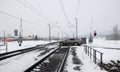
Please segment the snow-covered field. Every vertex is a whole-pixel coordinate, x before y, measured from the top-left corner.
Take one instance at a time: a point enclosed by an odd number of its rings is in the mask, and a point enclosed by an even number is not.
[[[0,62],[0,72],[22,72],[31,65],[35,62],[37,62],[36,57],[43,51],[35,51],[31,52],[17,56],[1,61]],[[73,46],[75,47],[71,47],[71,49],[74,48],[76,49],[76,55],[78,56],[76,56],[80,61],[81,59],[82,64],[76,65],[78,64],[73,64],[73,59],[72,61],[73,55],[71,54],[71,50],[70,52],[67,60],[66,67],[65,67],[68,72],[107,72],[105,71],[100,69],[100,67],[93,63],[92,59],[89,58],[85,53],[83,49],[85,47],[81,46]],[[94,42],[90,44],[89,43],[85,45],[91,46],[95,46],[91,48],[93,48],[103,53],[103,62],[105,63],[109,63],[111,59],[112,60],[120,60],[120,50],[112,49],[105,49],[101,47],[110,48],[120,48],[120,40],[116,41],[113,41],[105,40],[105,38],[94,38]],[[23,42],[23,43],[21,47],[19,47],[17,42],[9,42],[8,45],[8,51],[12,51],[14,50],[26,48],[36,46],[36,45],[48,43],[48,41],[27,41]],[[80,70],[81,71],[73,69],[76,67],[76,66],[80,68]],[[44,57],[46,55],[44,55],[37,58],[38,60]],[[1,50],[4,47],[0,47]],[[51,48],[54,46],[49,47]]]
[[[49,43],[49,41],[23,41],[22,45],[20,47],[17,41],[12,41],[14,42],[7,42],[7,46],[8,46],[7,50],[8,52],[11,51],[22,49],[36,46],[36,45],[45,44]],[[0,53],[6,52],[6,46],[0,46]],[[2,44],[2,43],[1,42],[1,44]]]
[[[88,44],[86,45],[90,46],[94,46],[91,48],[93,48],[103,53],[103,62],[106,63],[110,62],[112,60],[116,61],[114,60],[120,60],[120,40],[115,41],[113,40],[105,40],[105,38],[95,38],[93,42],[94,43]]]
[[[74,48],[76,49],[77,57],[80,61],[81,59],[82,64],[74,64],[72,59],[73,57],[71,51],[70,51],[67,61],[66,66],[65,68],[66,72],[68,71],[69,72],[108,72],[104,70],[101,70],[99,66],[95,64],[94,64],[92,59],[90,59],[86,53],[85,55],[84,48],[83,46],[74,46],[76,47],[71,47],[71,49]],[[120,50],[117,50],[120,49],[120,40],[116,41],[112,40],[114,41],[110,40],[105,40],[105,38],[94,38],[93,44],[92,42],[91,44],[87,43],[86,45],[90,46],[95,49],[103,53],[103,62],[107,64],[108,62],[109,64],[111,60],[115,61],[118,60],[120,61]],[[76,70],[75,71],[75,67],[79,67],[78,69],[80,68],[80,70]],[[117,47],[118,49],[116,49]],[[99,56],[98,54],[97,56]]]
[[[28,68],[41,59],[53,51],[55,50],[53,49],[51,50],[47,53],[43,55],[39,55],[44,51],[46,50],[44,49],[42,50],[37,50],[23,54],[15,56],[11,58],[6,59],[2,61],[0,61],[0,72],[23,72]],[[24,41],[23,46],[19,47],[18,44],[17,44],[14,42],[8,43],[8,46],[10,47],[8,47],[10,51],[12,50],[16,50],[16,48],[19,49],[24,48],[31,47],[41,44],[48,43],[48,40],[47,42],[45,41],[33,41],[29,42],[25,42]],[[51,45],[46,47],[48,49],[58,46],[59,45],[53,45],[55,46]],[[12,46],[9,46],[10,45]]]

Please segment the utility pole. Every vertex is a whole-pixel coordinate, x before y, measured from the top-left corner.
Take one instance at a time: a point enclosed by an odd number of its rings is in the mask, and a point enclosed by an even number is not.
[[[74,36],[74,32],[73,34],[73,38],[76,38]]]
[[[93,22],[91,18],[90,30],[90,32],[89,43],[92,43],[93,41],[93,35],[92,37],[93,31]]]
[[[22,37],[22,31],[23,33],[22,24],[22,18],[20,18],[20,29],[19,36]]]
[[[23,41],[22,35],[23,31],[22,26],[22,18],[20,18],[20,27],[19,32],[19,36],[18,43],[20,47],[21,45],[21,44]]]
[[[78,23],[77,18],[75,18],[76,22],[76,38],[77,40],[78,32]]]
[[[58,42],[60,38],[59,37],[59,31],[58,34]]]
[[[49,42],[51,42],[51,24],[49,22]]]
[[[4,41],[3,39],[4,43],[4,46],[6,44],[6,40],[5,37],[6,39],[5,35],[5,31],[3,31],[4,37]]]
[[[6,53],[8,49],[7,45],[6,36],[5,37],[6,33],[7,32],[3,31],[4,37],[4,44],[6,47]]]

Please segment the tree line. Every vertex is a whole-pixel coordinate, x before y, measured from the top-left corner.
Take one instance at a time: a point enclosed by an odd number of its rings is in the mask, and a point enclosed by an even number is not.
[[[111,34],[107,35],[106,38],[108,40],[120,40],[120,31],[117,24],[113,26],[113,30],[112,30]]]

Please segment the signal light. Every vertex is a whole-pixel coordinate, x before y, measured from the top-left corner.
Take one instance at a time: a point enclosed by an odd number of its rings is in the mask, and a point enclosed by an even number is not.
[[[95,30],[94,32],[94,36],[98,35],[97,34]]]

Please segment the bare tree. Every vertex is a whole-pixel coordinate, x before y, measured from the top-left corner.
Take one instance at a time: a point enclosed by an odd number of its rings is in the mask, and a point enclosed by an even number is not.
[[[117,23],[114,27],[113,25],[113,31],[112,36],[113,40],[119,40],[120,38],[119,29],[118,31],[118,26]]]
[[[113,27],[112,33],[106,36],[106,39],[109,40],[120,40],[120,30],[118,29],[118,25],[117,24],[114,26]]]

